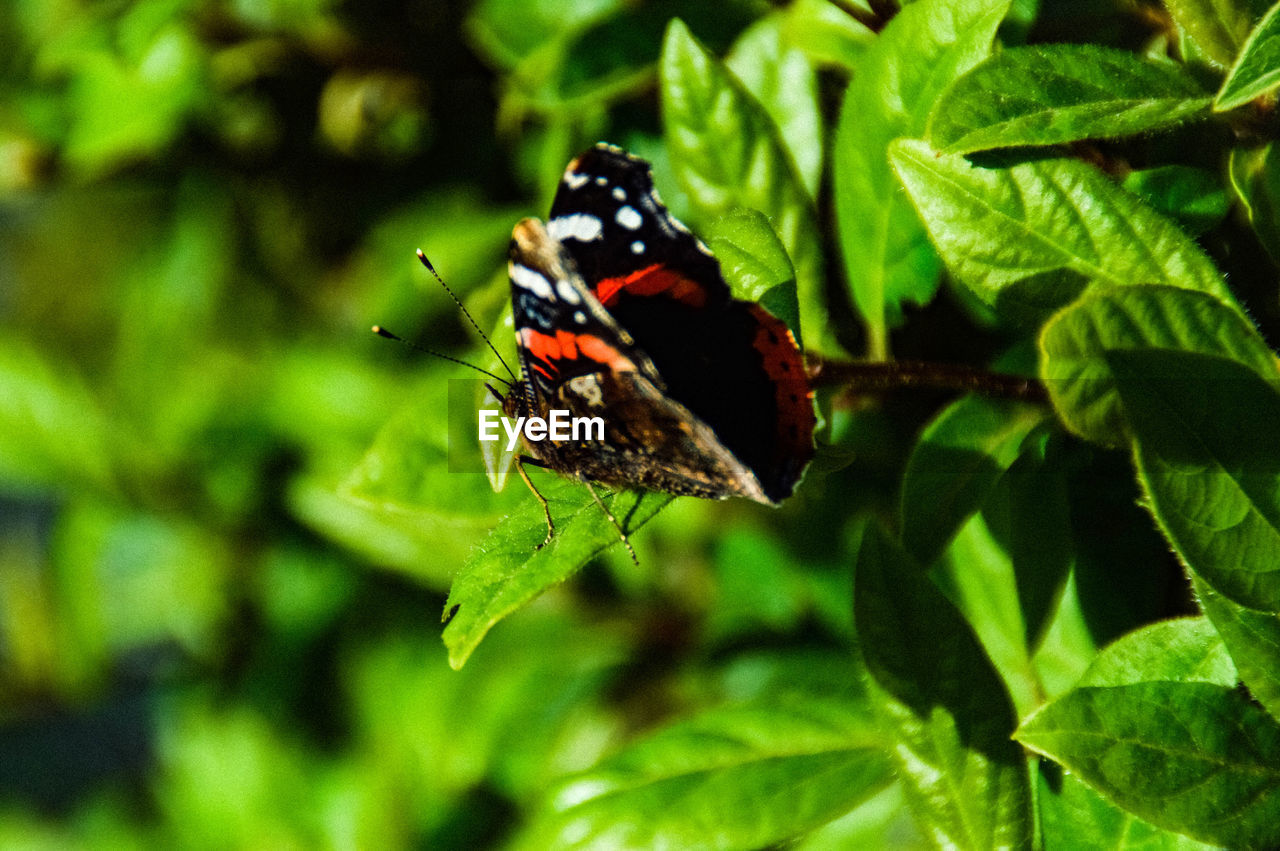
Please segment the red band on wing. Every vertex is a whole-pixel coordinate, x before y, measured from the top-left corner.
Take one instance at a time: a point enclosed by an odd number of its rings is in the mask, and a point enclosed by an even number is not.
[[[770,314],[758,305],[753,304],[750,309],[759,322],[752,346],[761,353],[765,371],[774,384],[779,417],[780,440],[790,454],[807,460],[812,454],[812,436],[816,421],[812,402],[813,394],[806,375],[802,355],[785,323]]]
[[[634,363],[616,348],[595,335],[578,334],[565,330],[557,330],[554,335],[542,333],[531,328],[521,328],[519,334],[520,344],[535,358],[547,364],[555,371],[558,361],[577,360],[580,356],[616,372],[637,370]],[[532,368],[549,378],[553,377],[538,364],[533,364]]]
[[[650,297],[661,295],[695,307],[702,307],[706,302],[706,291],[701,285],[677,272],[660,264],[653,264],[621,277],[605,278],[596,285],[596,295],[604,306],[609,307],[623,290],[630,295]]]

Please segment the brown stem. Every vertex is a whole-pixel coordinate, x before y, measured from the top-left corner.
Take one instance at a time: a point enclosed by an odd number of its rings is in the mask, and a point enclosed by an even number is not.
[[[881,362],[854,362],[827,360],[811,355],[808,362],[811,383],[814,387],[843,385],[855,392],[863,393],[880,392],[908,388],[918,388],[974,392],[986,396],[1044,403],[1048,398],[1044,385],[1035,378],[997,373],[969,366],[915,361]]]

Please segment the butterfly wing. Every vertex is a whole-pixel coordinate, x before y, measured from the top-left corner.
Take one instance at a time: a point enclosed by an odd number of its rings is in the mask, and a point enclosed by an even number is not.
[[[570,418],[603,418],[603,440],[544,440],[529,443],[530,454],[551,468],[583,478],[624,487],[640,487],[673,493],[722,498],[735,495],[770,503],[756,476],[721,443],[712,428],[667,394],[665,384],[648,356],[604,308],[577,273],[570,254],[537,220],[525,219],[514,229],[509,261],[515,328],[524,376],[523,398],[512,402],[510,413],[548,417],[553,409],[566,410]]]
[[[612,146],[600,144],[577,157],[567,166],[552,206],[548,233],[562,242],[591,292],[652,362],[670,397],[689,408],[745,466],[752,470],[773,502],[791,494],[813,452],[812,433],[816,422],[802,356],[785,324],[754,303],[731,298],[716,258],[683,224],[673,217],[657,196],[648,163]]]

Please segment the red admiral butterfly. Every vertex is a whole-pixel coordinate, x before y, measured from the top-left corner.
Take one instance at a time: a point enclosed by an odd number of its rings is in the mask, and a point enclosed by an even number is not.
[[[552,408],[605,419],[603,441],[527,441],[519,472],[528,484],[522,461],[585,481],[709,498],[742,497],[773,505],[790,496],[813,453],[814,411],[802,356],[787,326],[757,304],[733,298],[711,251],[667,211],[654,190],[649,163],[603,142],[570,162],[563,176],[546,225],[529,218],[516,224],[508,256],[513,312],[522,377],[501,400],[507,417],[547,416]]]

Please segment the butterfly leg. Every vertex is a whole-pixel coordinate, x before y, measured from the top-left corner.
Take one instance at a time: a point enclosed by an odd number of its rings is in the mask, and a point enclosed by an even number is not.
[[[609,521],[617,531],[634,564],[639,567],[638,559],[626,533],[597,493],[589,481],[583,480],[583,483],[587,488],[596,503]]]
[[[552,540],[554,532],[554,526],[549,508],[548,500],[536,489],[525,469],[525,463],[540,467],[545,466],[534,459],[527,456],[516,456],[515,462],[518,473],[527,486],[539,501],[543,509],[548,531],[545,539],[536,549],[540,549]]]

